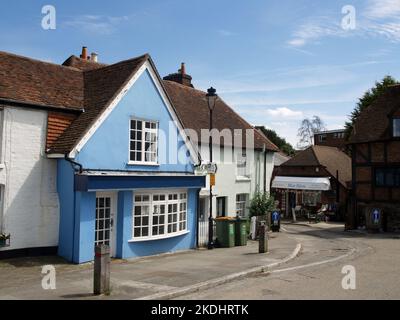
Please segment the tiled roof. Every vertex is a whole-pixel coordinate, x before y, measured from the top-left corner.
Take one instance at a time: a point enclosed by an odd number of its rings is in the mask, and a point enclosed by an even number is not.
[[[82,71],[87,71],[101,68],[106,66],[106,64],[95,62],[88,60],[84,60],[74,55],[72,55],[61,65],[76,68]]]
[[[83,109],[84,105],[83,78],[83,73],[77,69],[36,60],[0,51],[0,99],[19,103],[18,102],[39,106],[53,107],[57,108],[74,110],[78,111]]]
[[[185,129],[192,129],[196,131],[199,138],[201,138],[201,129],[209,129],[209,109],[205,97],[206,93],[197,89],[170,81],[164,79],[163,83],[180,119],[183,123]],[[242,135],[242,146],[246,147],[245,129],[251,129],[254,133],[254,147],[257,149],[263,149],[264,144],[266,149],[272,151],[277,151],[279,150],[272,142],[262,135],[234,111],[220,98],[217,102],[213,112],[213,128],[220,130],[228,129],[233,133],[235,129],[243,130]],[[208,143],[208,138],[201,142]]]
[[[294,156],[284,163],[283,162],[282,166],[319,166],[320,164],[313,149],[319,146],[310,146],[310,147],[304,150],[297,152]]]
[[[353,132],[349,140],[350,143],[358,143],[383,140],[392,138],[390,130],[391,127],[389,119],[391,114],[397,110],[400,110],[400,85],[389,86],[384,94],[383,94],[374,102],[360,114],[354,126]]]
[[[132,76],[149,57],[147,54],[142,56],[100,68],[91,70],[84,72],[85,94],[84,104],[85,110],[60,137],[53,145],[50,151],[52,153],[65,153],[71,151],[74,147],[95,122],[100,114],[105,110]]]
[[[149,57],[147,54],[139,57],[109,65],[92,62],[72,56],[65,61],[63,65],[58,65],[28,58],[0,51],[0,101],[28,105],[32,107],[43,107],[60,109],[77,114],[68,118],[74,121],[66,128],[65,124],[58,121],[52,121],[47,140],[48,146],[51,146],[50,153],[65,153],[71,151],[80,138],[85,134],[100,115],[116,96],[130,78]]]
[[[339,171],[339,181],[343,186],[347,187],[347,182],[351,181],[352,175],[351,159],[348,155],[337,148],[333,147],[314,145],[304,150],[299,152],[289,160],[282,164],[281,168],[293,166],[324,166],[331,176],[336,177],[336,172]]]
[[[75,113],[76,118],[67,129],[64,125],[57,127],[57,122],[48,140],[49,153],[69,153],[113,100],[131,77],[146,60],[151,60],[147,54],[139,57],[109,65],[97,63],[71,56],[62,65],[58,65],[15,55],[10,53],[0,52],[0,100],[28,104],[39,107],[52,107]],[[180,119],[185,127],[193,129],[200,133],[200,129],[208,129],[209,111],[207,104],[204,98],[206,93],[198,90],[169,81],[163,81],[164,86]],[[254,131],[254,147],[261,150],[265,146],[267,150],[278,151],[277,147],[236,113],[223,101],[218,100],[214,113],[214,128],[221,130],[250,129]],[[241,145],[245,146],[245,131]]]

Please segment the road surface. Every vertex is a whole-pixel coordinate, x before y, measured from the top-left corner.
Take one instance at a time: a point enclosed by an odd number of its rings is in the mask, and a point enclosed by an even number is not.
[[[289,263],[263,274],[246,278],[193,294],[182,296],[176,299],[213,299],[217,300],[242,299],[262,300],[279,299],[400,299],[400,241],[399,236],[385,234],[367,235],[347,232],[343,232],[341,227],[318,226],[284,225],[284,232],[295,239],[303,245],[302,253],[299,257]],[[344,267],[347,274],[342,273]]]

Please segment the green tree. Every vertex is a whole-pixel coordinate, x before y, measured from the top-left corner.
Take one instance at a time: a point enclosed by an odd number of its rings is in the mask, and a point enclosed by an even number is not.
[[[345,122],[345,136],[347,140],[349,138],[353,130],[354,125],[356,121],[362,112],[372,104],[378,97],[384,93],[387,88],[392,85],[399,84],[397,80],[391,76],[387,75],[379,82],[375,82],[375,86],[364,93],[364,94],[358,101],[356,106],[352,112],[349,117],[349,121]]]
[[[268,193],[256,192],[253,197],[250,204],[250,216],[256,216],[265,215],[266,213],[271,211],[275,209],[275,204],[274,197],[272,196]]]
[[[291,156],[295,154],[295,150],[291,144],[287,142],[284,138],[280,137],[274,130],[265,128],[264,126],[258,126],[257,129],[259,130],[273,143],[284,153],[287,155]]]

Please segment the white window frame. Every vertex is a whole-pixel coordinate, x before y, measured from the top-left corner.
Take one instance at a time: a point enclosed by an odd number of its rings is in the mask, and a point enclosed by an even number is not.
[[[138,191],[134,193],[133,198],[132,227],[132,234],[130,242],[146,241],[162,239],[174,237],[189,233],[188,226],[188,195],[187,190],[154,190],[150,191]],[[160,218],[162,215],[155,213],[155,206],[164,206],[164,222],[160,224]],[[148,207],[148,216],[139,215],[135,215],[136,209],[138,207]],[[148,220],[147,225],[143,225],[143,221],[147,216]],[[153,236],[153,227],[157,228],[157,234]],[[135,235],[135,229],[140,230],[140,236]],[[134,223],[140,218],[140,226]],[[143,236],[143,230],[147,229],[147,233]],[[154,224],[154,218],[157,217],[157,223]],[[160,230],[163,230],[164,234],[159,234]],[[160,200],[160,196],[164,196],[163,200]],[[140,196],[141,202],[137,201]],[[158,195],[158,199],[154,197]],[[141,201],[146,198],[148,200]]]
[[[236,215],[242,217],[247,217],[247,210],[249,195],[245,193],[241,193],[243,194],[236,194]],[[244,197],[244,199],[240,199],[240,197]]]
[[[128,164],[133,165],[158,165],[158,145],[159,135],[158,131],[159,125],[158,121],[137,118],[131,116],[129,124],[129,147],[128,160],[129,158]],[[155,151],[152,151],[153,155],[155,152],[155,157],[154,161],[146,161],[146,153],[150,153],[146,148],[146,134],[155,135]],[[131,155],[132,152],[137,152],[140,151],[141,153],[141,160],[132,160]],[[132,131],[141,132],[141,140],[132,139]],[[141,143],[141,150],[133,149],[131,147],[131,143]],[[137,123],[141,121],[141,131],[137,130]],[[155,125],[155,128],[146,128],[146,123],[150,123],[150,126]],[[132,121],[136,121],[136,127],[134,130],[132,127]]]
[[[243,150],[237,154],[236,163],[236,171],[237,177],[248,178],[250,177],[248,170],[247,154],[246,150]]]

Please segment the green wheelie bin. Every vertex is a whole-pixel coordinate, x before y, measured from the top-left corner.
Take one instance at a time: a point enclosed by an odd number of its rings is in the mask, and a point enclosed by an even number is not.
[[[215,218],[216,222],[216,229],[218,244],[222,247],[234,247],[235,245],[235,220],[231,218],[225,217]]]
[[[239,217],[237,217],[235,221],[235,245],[238,246],[246,246],[247,244],[247,240],[248,236],[247,231],[247,225],[248,219]]]

